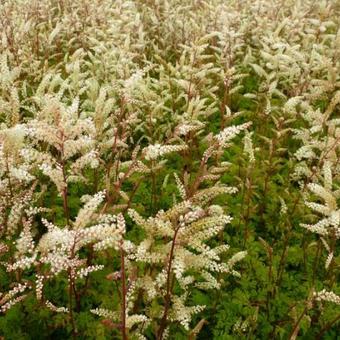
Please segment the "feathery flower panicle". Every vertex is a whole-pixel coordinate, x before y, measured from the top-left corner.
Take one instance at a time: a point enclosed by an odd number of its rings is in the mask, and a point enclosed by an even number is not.
[[[325,289],[324,289],[319,292],[315,292],[314,296],[316,301],[323,301],[335,303],[335,304],[340,305],[340,296],[336,295],[334,292],[328,291]]]
[[[248,129],[251,125],[251,123],[243,123],[245,124],[232,126],[226,128],[218,134],[215,137],[219,144],[224,145],[228,142],[234,138],[242,131]]]
[[[170,153],[182,151],[188,148],[187,147],[186,145],[162,145],[158,143],[151,145],[144,149],[145,159],[148,160],[155,160],[161,157]]]
[[[80,210],[74,223],[74,229],[79,229],[84,228],[87,224],[91,223],[91,221],[96,211],[105,198],[105,190],[94,195],[91,199],[87,201],[84,207]]]
[[[255,160],[253,145],[252,140],[251,138],[252,134],[248,132],[246,132],[244,139],[244,152],[248,155],[250,164],[255,162]]]
[[[51,302],[47,300],[45,303],[46,307],[54,312],[61,313],[67,313],[69,312],[68,308],[64,307],[57,307]]]

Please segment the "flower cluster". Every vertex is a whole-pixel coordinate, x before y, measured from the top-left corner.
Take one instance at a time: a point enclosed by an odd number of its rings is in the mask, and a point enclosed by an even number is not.
[[[145,158],[147,160],[155,160],[165,155],[173,152],[177,152],[185,150],[187,147],[184,145],[163,145],[156,143],[158,144],[150,145],[145,149],[144,148]]]
[[[335,303],[335,304],[340,305],[340,296],[337,295],[333,292],[323,289],[322,291],[318,292],[317,291],[314,295],[316,301],[323,301]]]

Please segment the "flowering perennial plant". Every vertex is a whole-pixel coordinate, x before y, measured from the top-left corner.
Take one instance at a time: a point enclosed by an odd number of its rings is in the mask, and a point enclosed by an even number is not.
[[[340,317],[339,256],[340,222],[340,5],[337,1],[223,0],[15,0],[0,2],[0,336],[7,339],[60,338],[119,339],[196,339],[336,338]]]

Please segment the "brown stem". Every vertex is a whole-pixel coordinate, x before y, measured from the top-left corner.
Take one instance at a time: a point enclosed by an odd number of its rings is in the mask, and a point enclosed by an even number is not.
[[[10,195],[12,199],[13,197],[13,192],[11,179],[9,167],[8,161],[8,157],[6,154],[6,171],[8,175],[8,180]]]
[[[72,337],[75,338],[76,338],[77,334],[75,322],[74,318],[73,309],[72,298],[74,290],[74,285],[71,269],[68,270],[69,286],[69,313],[72,329]]]
[[[80,310],[80,296],[81,296],[85,295],[89,286],[90,278],[90,277],[91,276],[87,275],[85,280],[85,284],[83,288],[79,294],[78,293],[79,299],[79,306],[78,313]],[[91,245],[89,253],[87,257],[87,261],[86,265],[89,266],[93,265],[92,264],[92,261],[94,253],[93,245],[92,247]],[[77,307],[78,309],[78,306]]]
[[[307,312],[308,310],[308,306],[306,305],[303,311],[296,322],[289,336],[289,340],[295,340],[298,334],[299,328],[300,323]]]
[[[151,182],[152,180],[151,197],[151,213],[153,213],[157,210],[156,207],[156,174],[154,170],[155,164],[155,163],[156,162],[152,161]]]
[[[121,271],[122,291],[122,301],[121,305],[122,309],[121,314],[121,324],[122,336],[123,340],[128,340],[126,325],[126,298],[127,292],[126,281],[125,262],[125,258],[123,246],[123,242],[121,242],[120,250],[121,262]]]
[[[180,228],[180,226],[178,226],[175,231],[172,241],[169,257],[169,259],[167,271],[167,276],[166,291],[165,302],[164,311],[160,324],[157,334],[157,340],[161,340],[163,337],[164,332],[167,325],[167,321],[169,309],[170,307],[171,297],[171,293],[173,285],[171,281],[171,271],[172,267],[173,257],[175,246],[177,235]]]
[[[301,321],[306,314],[309,308],[308,307],[310,303],[310,297],[306,300],[306,305],[303,311],[293,327],[291,334],[290,332],[289,340],[295,340],[298,334]],[[319,239],[318,244],[317,253],[314,261],[312,277],[312,285],[311,292],[315,291],[314,290],[314,287],[316,275],[317,267],[319,260],[321,249],[321,243]],[[311,296],[311,294],[308,295]]]
[[[249,224],[251,209],[252,186],[252,180],[251,175],[247,175],[246,182],[247,195],[246,196],[246,212],[244,216],[243,215],[244,221],[244,237],[243,246],[245,247],[247,241],[250,235],[250,231]]]
[[[63,207],[66,220],[67,225],[69,225],[69,216],[68,201],[68,197],[67,188],[64,188],[63,191],[62,195],[63,201]]]
[[[75,338],[77,337],[77,330],[74,318],[73,309],[73,305],[72,301],[73,297],[73,293],[75,296],[75,298],[77,298],[77,294],[75,286],[74,278],[74,274],[71,267],[69,267],[68,270],[69,291],[69,313],[72,329],[72,337]],[[75,239],[72,247],[71,250],[71,259],[74,259],[75,255],[75,251],[76,241]]]
[[[220,109],[220,116],[221,122],[220,126],[222,131],[225,127],[225,117],[226,105],[230,106],[229,105],[229,79],[226,79],[224,85],[224,93],[223,98]]]
[[[65,161],[64,158],[64,135],[62,132],[61,140],[62,138],[61,149],[61,163],[63,178],[64,187],[62,192],[63,204],[64,215],[65,215],[67,225],[69,225],[69,220],[70,216],[69,216],[68,197],[67,178]]]
[[[292,231],[292,225],[289,218],[287,218],[288,230],[287,230],[284,242],[283,250],[281,255],[280,258],[278,271],[277,278],[275,285],[276,287],[275,286],[274,297],[278,289],[281,284],[285,265],[287,252],[288,252],[288,248],[291,235]],[[292,210],[289,215],[290,217],[294,215],[294,213],[298,206],[298,204],[300,200],[300,196],[299,196],[295,199],[294,204]],[[307,184],[305,183],[303,190],[305,190]]]
[[[320,260],[321,250],[321,241],[319,240],[318,239],[318,243],[316,256],[314,260],[312,276],[312,286],[314,286],[315,285],[316,275],[317,270],[319,261]]]
[[[277,145],[279,142],[279,137],[275,136],[273,139],[271,144],[269,148],[269,152],[268,167],[266,168],[266,172],[265,176],[263,193],[262,197],[262,201],[259,209],[259,213],[261,221],[264,229],[265,227],[266,222],[265,219],[265,215],[267,208],[268,190],[269,190],[270,180],[273,173],[276,170],[274,164],[273,166],[274,158],[276,155],[277,149]],[[278,128],[280,132],[282,128],[282,122],[280,122]]]
[[[325,325],[317,335],[315,339],[318,340],[319,340],[323,339],[323,335],[324,335],[326,331],[328,331],[336,322],[340,320],[340,313],[338,316]]]
[[[192,197],[198,189],[201,182],[201,179],[206,170],[205,168],[207,160],[206,158],[202,158],[195,180],[191,187],[188,191],[188,198]]]

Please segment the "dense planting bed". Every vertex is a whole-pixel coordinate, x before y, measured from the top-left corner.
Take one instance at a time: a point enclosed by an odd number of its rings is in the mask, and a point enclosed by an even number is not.
[[[33,339],[291,339],[337,339],[340,333],[339,241],[340,235],[340,4],[337,0],[304,1],[286,0],[9,0],[0,2],[0,336],[6,340]]]

